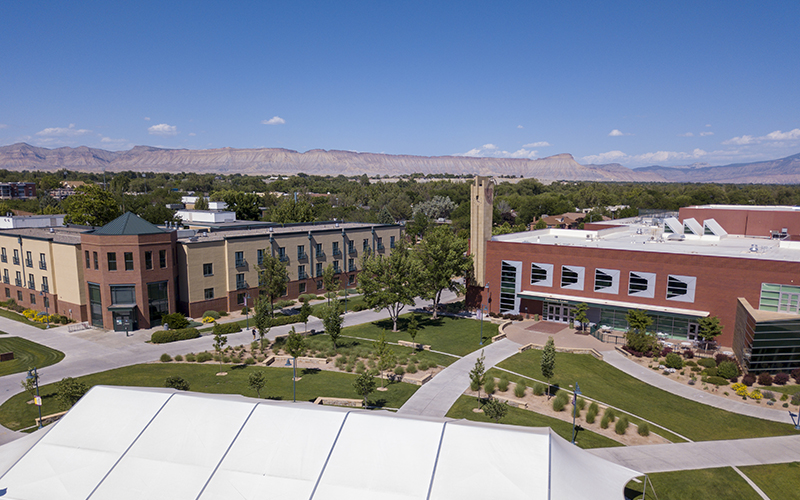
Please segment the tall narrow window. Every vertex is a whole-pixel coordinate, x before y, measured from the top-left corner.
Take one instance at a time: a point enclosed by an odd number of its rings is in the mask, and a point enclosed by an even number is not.
[[[99,261],[98,254],[97,252],[93,252],[94,269],[97,270],[99,269]]]
[[[107,253],[108,270],[111,271],[117,271],[116,253],[112,252]]]
[[[44,253],[40,253],[40,255],[39,268],[42,270],[46,270],[47,268],[46,262],[46,258]]]
[[[264,249],[258,249],[257,252],[257,263],[259,266],[263,264],[264,254]]]
[[[133,253],[131,252],[125,252],[124,254],[125,266],[125,270],[128,271],[134,270],[134,266]]]
[[[49,287],[48,278],[45,276],[43,276],[42,279],[42,283],[41,290],[46,293],[49,293]]]
[[[316,269],[315,276],[317,277],[321,277],[323,274],[323,264],[321,263],[316,263]]]
[[[238,267],[242,267],[245,265],[244,252],[242,251],[239,251],[235,252],[235,266]]]
[[[85,253],[85,265],[86,269],[90,269],[91,265],[90,260],[90,254],[88,250],[86,250]]]
[[[153,268],[152,251],[146,251],[145,254],[145,269],[149,270]]]
[[[102,327],[103,325],[102,304],[100,286],[97,284],[89,283],[88,286],[89,290],[90,316],[92,325]]]
[[[0,254],[0,261],[4,262],[3,263],[7,262],[7,257],[6,248],[4,247],[2,247]]]
[[[159,250],[159,258],[160,268],[167,268],[166,250]]]

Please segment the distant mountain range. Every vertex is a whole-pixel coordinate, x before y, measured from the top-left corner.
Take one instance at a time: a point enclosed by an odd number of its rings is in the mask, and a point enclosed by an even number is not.
[[[456,156],[433,157],[317,150],[311,150],[304,153],[279,148],[245,149],[226,148],[203,150],[171,149],[137,146],[127,151],[114,152],[86,147],[49,149],[19,143],[0,147],[0,168],[11,170],[57,170],[63,168],[84,171],[152,171],[267,175],[272,174],[287,175],[301,173],[320,175],[347,175],[390,176],[415,173],[430,174],[475,174],[491,176],[507,175],[548,181],[683,182],[800,183],[800,155],[774,161],[719,167],[694,166],[682,167],[647,167],[633,170],[618,164],[594,165],[581,165],[569,154],[560,154],[540,159],[479,158]]]

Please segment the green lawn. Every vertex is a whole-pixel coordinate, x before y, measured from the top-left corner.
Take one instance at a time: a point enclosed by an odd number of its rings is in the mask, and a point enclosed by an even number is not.
[[[791,425],[749,417],[721,410],[685,399],[649,385],[589,355],[556,353],[555,376],[551,383],[567,388],[571,384],[578,383],[583,394],[657,423],[692,440],[738,439],[792,434],[796,432]],[[503,361],[497,366],[537,379],[542,380],[540,364],[542,350],[527,350]]]
[[[101,385],[163,387],[166,377],[176,375],[189,381],[191,391],[207,393],[234,394],[256,397],[256,393],[247,384],[250,373],[262,369],[267,375],[267,384],[260,395],[272,399],[292,400],[292,368],[239,367],[223,366],[228,376],[216,376],[220,366],[213,364],[159,363],[134,365],[77,378],[90,386]],[[319,396],[359,399],[352,386],[355,375],[343,373],[313,370],[298,370],[301,380],[297,382],[297,400],[302,401],[312,401]],[[0,407],[0,424],[14,430],[31,426],[38,415],[36,406],[25,403],[32,398],[26,392],[15,395]],[[369,398],[370,403],[376,406],[391,408],[398,408],[417,390],[418,386],[402,383],[391,383],[385,392],[375,391]],[[42,413],[46,415],[61,411],[55,397],[55,383],[40,388],[43,399]]]
[[[307,355],[317,357],[334,358],[339,355],[348,356],[356,356],[362,358],[367,358],[374,352],[377,342],[350,337],[339,337],[337,344],[337,348],[334,352],[332,341],[326,333],[306,337],[305,341],[308,349]],[[394,352],[399,365],[407,365],[412,356],[419,362],[424,361],[429,365],[435,365],[448,366],[458,358],[428,351],[414,351],[412,348],[390,345],[390,349]],[[350,329],[346,328],[342,333],[347,334]]]
[[[761,498],[745,480],[731,468],[723,468],[707,469],[649,474],[647,490],[645,498],[663,500],[713,499],[717,500],[760,500]],[[626,489],[625,499],[641,499],[642,484],[630,482]],[[769,496],[773,500],[779,500],[799,497],[785,496]],[[752,479],[752,475],[745,473]],[[655,488],[655,497],[652,493]],[[652,481],[652,489],[649,481]]]
[[[0,353],[12,351],[15,355],[15,359],[11,361],[7,361],[0,363],[0,376],[23,372],[34,367],[38,369],[57,363],[65,357],[63,353],[20,337],[4,337],[0,339]]]
[[[431,345],[431,349],[453,354],[459,356],[463,356],[480,348],[481,327],[480,322],[469,319],[439,316],[435,321],[429,314],[417,314],[419,330],[415,340],[419,343]],[[373,339],[378,339],[381,332],[385,332],[386,341],[395,342],[399,340],[412,341],[405,329],[411,314],[400,315],[398,322],[398,332],[392,332],[392,322],[388,319],[366,324],[349,327],[343,331],[343,335]],[[483,326],[484,345],[492,337],[497,335],[497,325],[486,321]]]
[[[800,500],[800,462],[792,462],[794,463],[741,467],[739,469],[748,476],[771,500],[788,499],[793,499]]]
[[[353,307],[360,306],[365,309],[368,308],[365,303],[363,295],[348,295],[347,302],[347,311],[353,311]],[[312,312],[311,311],[312,316],[319,317],[321,308],[327,305],[327,299],[325,302],[316,304],[311,306]],[[344,297],[338,297],[343,311],[345,306]]]
[[[28,320],[27,318],[20,314],[13,311],[7,310],[0,307],[0,316],[10,319],[38,328],[42,329],[46,329],[47,327],[46,323],[40,323]]]
[[[519,408],[509,407],[509,412],[500,422],[504,424],[533,427],[549,427],[564,439],[572,441],[572,425],[566,422]],[[481,406],[476,397],[461,395],[445,416],[456,419],[464,419],[481,422],[495,422],[481,413],[476,413],[472,410]],[[582,448],[595,448],[623,446],[621,443],[587,430],[578,431],[576,439],[577,445]]]

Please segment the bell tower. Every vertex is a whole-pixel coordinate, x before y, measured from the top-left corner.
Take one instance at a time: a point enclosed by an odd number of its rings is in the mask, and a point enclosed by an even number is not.
[[[486,242],[491,238],[493,207],[493,181],[488,177],[476,176],[471,187],[471,218],[470,253],[473,257],[475,284],[481,287],[485,286],[486,276]]]

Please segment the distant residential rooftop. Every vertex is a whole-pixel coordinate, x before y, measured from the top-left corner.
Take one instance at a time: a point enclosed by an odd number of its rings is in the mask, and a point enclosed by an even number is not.
[[[298,233],[333,231],[338,231],[352,229],[362,229],[374,227],[390,227],[394,225],[351,222],[327,222],[323,223],[315,223],[293,224],[284,226],[278,225],[273,225],[269,227],[264,227],[244,229],[226,229],[216,230],[209,232],[198,232],[191,236],[187,236],[179,235],[179,242],[184,243],[188,243],[198,241],[218,241],[228,239],[238,238],[267,237],[271,235]]]
[[[546,245],[638,251],[676,254],[758,259],[784,261],[800,261],[800,242],[736,235],[728,235],[722,238],[714,236],[694,236],[665,233],[663,227],[640,224],[634,224],[598,230],[558,229],[545,229],[494,236],[490,241],[521,243],[536,245]]]

